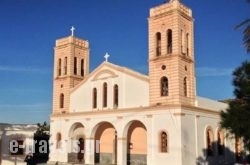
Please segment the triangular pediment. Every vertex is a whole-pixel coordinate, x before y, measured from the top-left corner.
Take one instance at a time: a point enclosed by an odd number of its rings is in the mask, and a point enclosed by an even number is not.
[[[103,79],[113,78],[118,76],[114,71],[109,69],[108,67],[107,69],[99,70],[94,76],[92,80],[93,81],[95,81]]]
[[[148,76],[127,68],[125,67],[119,66],[108,62],[104,62],[100,65],[93,71],[88,75],[86,76],[84,80],[75,87],[72,91],[76,90],[76,89],[87,81],[89,80],[91,81],[95,81],[112,78],[118,77],[120,73],[124,74],[129,75],[135,78],[136,79],[140,79],[140,80],[148,82]]]

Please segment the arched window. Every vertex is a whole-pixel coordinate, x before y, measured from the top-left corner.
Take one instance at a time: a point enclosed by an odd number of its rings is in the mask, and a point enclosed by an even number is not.
[[[117,108],[118,106],[118,101],[119,103],[118,99],[119,93],[118,89],[118,85],[116,84],[115,84],[113,89],[114,93],[113,97],[114,99],[113,104],[114,108]]]
[[[224,135],[222,130],[220,128],[217,133],[217,145],[218,155],[224,155]]]
[[[60,108],[64,108],[64,94],[61,93],[60,96]]]
[[[186,51],[188,57],[189,54],[189,34],[187,32],[186,37]]]
[[[184,48],[183,47],[184,43],[184,39],[183,30],[181,30],[181,53],[184,53]]]
[[[184,96],[187,96],[187,77],[185,77],[183,81],[183,86]]]
[[[68,74],[67,73],[67,57],[65,57],[64,64],[64,75]]]
[[[162,77],[161,80],[161,96],[168,96],[168,78],[166,77]]]
[[[61,60],[62,59],[59,59],[58,64],[58,76],[61,76],[61,64],[62,66],[61,62],[62,63]]]
[[[74,74],[77,75],[77,57],[74,57]]]
[[[161,137],[160,138],[161,152],[168,152],[168,137],[166,132],[161,132],[161,136],[160,134]]]
[[[97,89],[95,87],[93,90],[93,108],[97,108]]]
[[[173,30],[169,29],[167,31],[167,53],[170,54],[172,53],[172,31]]]
[[[81,75],[83,78],[84,74],[84,59],[82,59],[81,62]]]
[[[161,34],[162,33],[158,32],[156,34],[156,56],[160,56],[161,54]]]
[[[214,141],[213,132],[211,128],[208,128],[206,132],[206,141],[207,145],[206,143],[207,147],[207,156],[213,156],[214,152],[214,146],[213,148],[214,144],[213,145]]]
[[[107,84],[106,81],[103,85],[103,107],[107,107]]]
[[[56,149],[61,148],[61,133],[57,133],[56,136]]]

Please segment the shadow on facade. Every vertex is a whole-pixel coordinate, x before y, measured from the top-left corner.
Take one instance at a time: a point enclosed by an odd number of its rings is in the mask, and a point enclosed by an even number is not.
[[[211,146],[207,148],[202,150],[203,154],[203,156],[198,157],[196,160],[196,165],[234,165],[235,163],[239,163],[243,164],[247,162],[247,158],[240,152],[236,153],[231,150],[223,145],[218,145],[218,142],[214,142]]]

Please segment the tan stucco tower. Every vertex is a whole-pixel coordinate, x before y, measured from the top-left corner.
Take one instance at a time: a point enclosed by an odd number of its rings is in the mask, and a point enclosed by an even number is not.
[[[149,26],[149,78],[150,82],[149,86],[150,92],[150,106],[161,105],[175,105],[177,104],[194,105],[196,96],[194,66],[193,22],[192,13],[191,9],[185,6],[178,0],[170,0],[170,2],[159,5],[150,9],[150,16],[148,20]]]
[[[87,41],[74,37],[72,32],[71,36],[56,40],[56,45],[54,51],[54,68],[53,101],[53,114],[60,113],[67,113],[69,110],[69,105],[70,99],[69,97],[70,93],[70,89],[76,86],[79,82],[83,80],[85,76],[89,73],[89,45],[88,41]]]

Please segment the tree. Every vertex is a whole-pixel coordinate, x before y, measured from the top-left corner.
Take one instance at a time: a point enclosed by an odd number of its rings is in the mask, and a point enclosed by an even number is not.
[[[38,127],[35,133],[35,136],[49,135],[49,132],[50,128],[46,121],[42,124],[38,123],[37,122],[37,127]]]
[[[243,42],[245,47],[247,51],[247,53],[250,53],[250,18],[249,18],[245,20],[235,27],[237,28],[235,29],[244,28],[243,31]],[[247,0],[248,3],[250,3],[250,0]]]
[[[243,62],[241,66],[235,69],[233,73],[233,84],[235,88],[234,90],[234,94],[236,98],[230,101],[229,103],[229,107],[226,111],[222,111],[221,114],[221,123],[220,121],[221,126],[236,136],[243,139],[246,149],[250,151],[250,62],[246,61],[244,62]]]
[[[233,73],[233,84],[235,88],[234,90],[234,94],[236,98],[229,101],[229,107],[226,111],[222,111],[220,115],[221,115],[221,121],[220,123],[222,128],[224,128],[230,132],[230,133],[235,135],[238,138],[242,138],[244,143],[245,149],[249,151],[250,151],[250,62],[246,61],[244,62],[243,62],[241,66],[235,69]],[[247,53],[250,53],[250,18],[247,19],[236,26],[236,29],[244,27],[243,34],[243,42],[245,47],[247,51]],[[250,3],[250,0],[245,0],[249,3]]]
[[[49,155],[49,141],[50,135],[49,133],[50,127],[47,123],[47,122],[42,123],[44,124],[37,123],[37,129],[35,133],[34,134],[34,139],[36,143],[34,144],[35,146],[35,152],[33,158],[36,163],[44,163],[48,161]],[[44,146],[46,150],[41,150],[43,151],[39,150],[43,147],[40,145],[46,145],[46,147]],[[45,142],[46,142],[46,144],[42,143]]]

